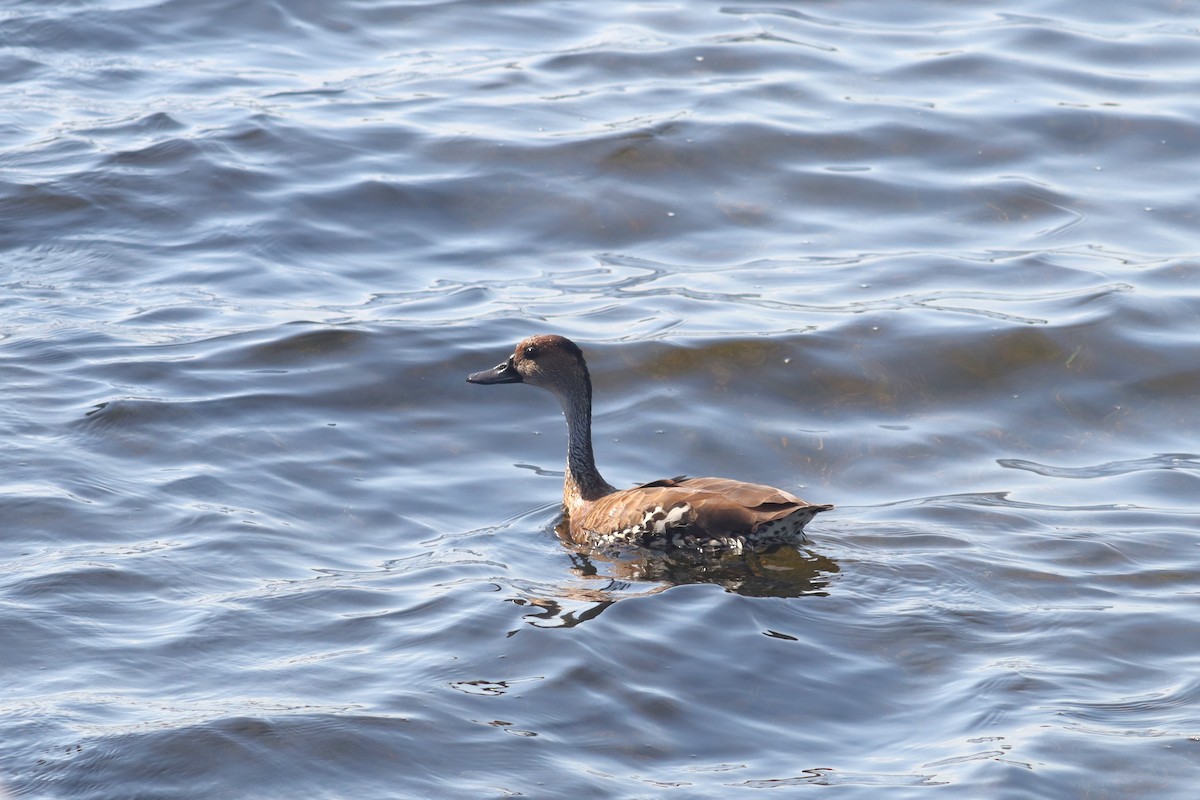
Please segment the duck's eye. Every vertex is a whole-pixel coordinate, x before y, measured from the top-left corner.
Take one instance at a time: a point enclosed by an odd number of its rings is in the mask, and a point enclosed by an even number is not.
[[[525,346],[523,353],[524,357],[528,359],[534,359],[540,354],[538,349],[536,345]]]

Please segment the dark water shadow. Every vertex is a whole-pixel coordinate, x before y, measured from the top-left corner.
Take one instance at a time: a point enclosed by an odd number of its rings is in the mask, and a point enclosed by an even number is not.
[[[826,596],[832,576],[840,571],[836,562],[803,546],[784,545],[764,551],[712,556],[685,555],[640,549],[615,551],[575,550],[571,555],[574,573],[583,579],[612,580],[630,583],[659,582],[667,587],[701,583],[720,585],[730,592],[753,597],[796,597],[808,595]]]

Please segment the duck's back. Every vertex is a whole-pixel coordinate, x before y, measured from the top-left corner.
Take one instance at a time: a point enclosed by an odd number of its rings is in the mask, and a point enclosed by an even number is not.
[[[810,504],[786,492],[772,487],[723,478],[678,478],[656,481],[606,495],[589,503],[569,520],[570,535],[576,542],[587,544],[611,544],[623,542],[658,548],[730,547],[738,549],[745,545],[761,545],[803,538],[803,527],[814,515],[832,506]]]

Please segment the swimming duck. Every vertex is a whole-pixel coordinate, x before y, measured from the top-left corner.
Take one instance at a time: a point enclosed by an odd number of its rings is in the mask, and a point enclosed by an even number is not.
[[[491,369],[470,374],[466,381],[477,384],[526,383],[547,389],[559,399],[568,424],[568,445],[563,497],[566,535],[575,543],[588,546],[637,545],[650,548],[736,551],[804,540],[803,528],[815,515],[834,506],[810,504],[781,489],[724,478],[666,478],[619,491],[604,480],[595,466],[591,435],[592,387],[583,352],[573,341],[558,335],[535,335],[520,342],[508,359]]]

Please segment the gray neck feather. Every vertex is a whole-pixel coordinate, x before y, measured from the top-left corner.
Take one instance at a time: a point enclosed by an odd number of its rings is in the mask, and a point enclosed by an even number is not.
[[[601,476],[595,465],[591,436],[591,393],[590,380],[586,380],[586,392],[560,395],[560,399],[568,428],[567,481],[575,483],[584,500],[593,500],[615,491]]]

